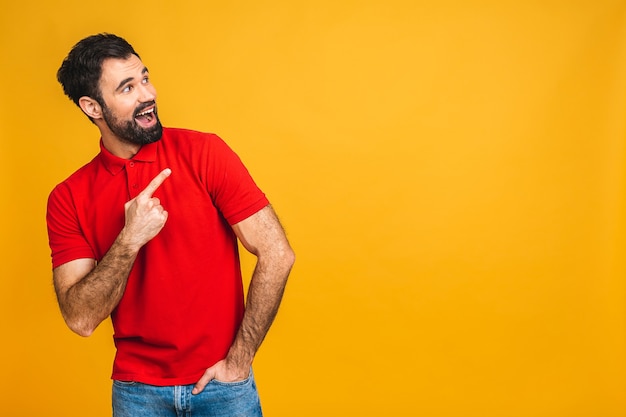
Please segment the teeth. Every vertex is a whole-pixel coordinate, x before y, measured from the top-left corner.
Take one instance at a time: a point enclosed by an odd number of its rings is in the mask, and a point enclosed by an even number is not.
[[[139,116],[144,116],[146,115],[154,112],[154,108],[143,112],[142,112],[136,115]]]

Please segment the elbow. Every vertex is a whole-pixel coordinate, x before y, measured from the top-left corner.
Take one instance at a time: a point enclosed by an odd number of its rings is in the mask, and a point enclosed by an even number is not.
[[[76,302],[71,302],[68,298],[67,291],[61,293],[57,288],[57,297],[58,303],[62,317],[67,327],[73,332],[83,337],[89,337],[100,323],[94,315],[94,314],[83,308],[78,307]]]
[[[287,244],[285,245],[276,246],[271,250],[258,254],[258,266],[263,270],[268,271],[272,271],[271,275],[286,282],[292,268],[295,262],[295,254],[291,247]]]
[[[290,270],[293,266],[295,262],[296,256],[295,258],[295,253],[291,247],[289,247],[285,256],[286,263],[287,263]]]
[[[281,250],[281,257],[282,263],[288,274],[291,270],[295,262],[295,253],[292,248],[288,245],[287,246],[282,252]]]
[[[95,330],[95,327],[90,325],[83,320],[73,320],[67,317],[64,317],[66,324],[71,331],[85,338],[91,336]]]
[[[70,326],[68,323],[68,326],[72,331],[80,336],[84,337],[88,337],[92,335],[95,329],[90,327],[84,326]]]
[[[82,337],[86,338],[92,335],[95,329],[86,328],[82,329],[83,328],[79,329],[72,329],[72,331]]]

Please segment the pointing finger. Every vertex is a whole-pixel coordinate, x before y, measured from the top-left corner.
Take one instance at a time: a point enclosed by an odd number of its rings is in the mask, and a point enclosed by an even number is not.
[[[151,197],[152,195],[159,187],[171,173],[171,169],[166,168],[155,177],[148,185],[144,190],[139,193],[138,197],[142,196],[145,197]]]

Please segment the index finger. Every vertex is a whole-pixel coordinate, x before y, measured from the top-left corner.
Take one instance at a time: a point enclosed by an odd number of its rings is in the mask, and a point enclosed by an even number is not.
[[[138,197],[143,196],[148,197],[152,197],[152,195],[159,187],[171,173],[171,169],[167,168],[162,171],[149,183],[147,187],[138,194]]]

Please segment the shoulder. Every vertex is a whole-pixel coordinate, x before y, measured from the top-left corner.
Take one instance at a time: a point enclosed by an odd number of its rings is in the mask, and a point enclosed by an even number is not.
[[[206,154],[216,154],[218,155],[232,152],[232,150],[221,137],[214,133],[197,131],[189,129],[163,127],[162,144],[166,151],[183,152],[188,151],[196,153],[199,152]]]
[[[163,132],[162,140],[165,142],[173,141],[185,143],[187,142],[202,141],[212,141],[221,140],[215,133],[203,132],[198,131],[189,129],[180,128],[164,127]]]
[[[99,161],[98,160],[99,155],[96,155],[91,161],[84,165],[54,187],[50,194],[51,197],[56,194],[61,193],[71,193],[71,190],[78,189],[89,186],[98,168]]]

